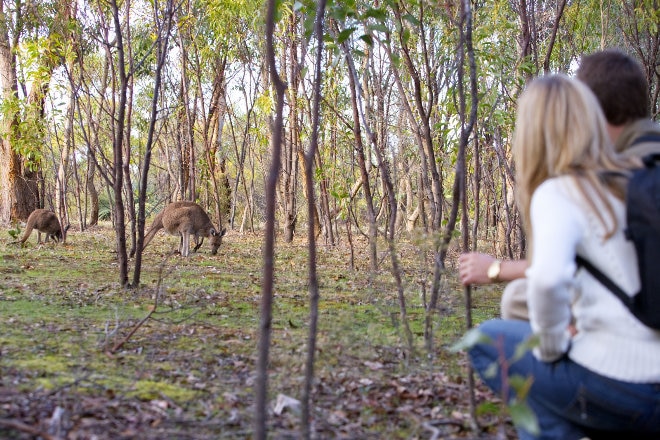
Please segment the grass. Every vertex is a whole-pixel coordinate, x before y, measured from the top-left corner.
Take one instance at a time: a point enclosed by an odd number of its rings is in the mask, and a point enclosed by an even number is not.
[[[135,289],[120,289],[111,228],[104,226],[83,233],[70,230],[66,245],[36,244],[34,235],[21,249],[7,233],[0,243],[0,372],[4,388],[15,391],[25,406],[0,410],[0,418],[13,418],[38,404],[28,396],[45,392],[76,419],[75,401],[105,398],[105,415],[96,417],[99,438],[114,438],[107,424],[109,407],[117,418],[123,405],[148,405],[141,412],[160,419],[133,423],[134,438],[160,438],[167,428],[170,438],[218,438],[219,431],[231,438],[245,438],[251,430],[261,291],[261,236],[229,233],[216,256],[211,256],[205,246],[187,258],[169,255],[178,244],[175,238],[159,234],[144,253],[141,286]],[[369,273],[364,245],[356,249],[358,268],[350,269],[347,245],[319,248],[318,266],[320,297],[314,397],[316,428],[321,437],[364,438],[424,438],[422,420],[454,416],[467,411],[467,395],[460,385],[464,383],[465,359],[446,350],[465,332],[463,291],[450,267],[444,277],[439,309],[434,315],[434,348],[430,354],[424,347],[425,308],[420,283],[430,284],[430,273],[412,243],[399,244],[409,324],[414,337],[414,352],[406,347],[396,288],[385,257],[379,273]],[[301,239],[289,244],[277,242],[269,390],[274,401],[279,394],[299,398],[304,376],[309,315],[306,244]],[[473,293],[477,305],[472,314],[477,322],[497,315],[499,292],[497,288],[482,288]],[[273,438],[296,438],[297,416],[294,412],[268,418]],[[153,316],[114,353],[109,353],[154,306],[158,294],[160,302]],[[41,427],[49,414],[38,416],[35,411],[26,421]],[[485,396],[485,414],[494,413]],[[447,383],[460,384],[455,394]],[[464,437],[464,428],[450,434]]]

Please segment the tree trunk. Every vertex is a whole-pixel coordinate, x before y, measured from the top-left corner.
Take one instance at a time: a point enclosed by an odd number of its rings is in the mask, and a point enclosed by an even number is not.
[[[308,263],[310,307],[309,329],[305,375],[305,382],[302,403],[301,432],[302,438],[308,440],[311,435],[311,422],[312,392],[314,380],[314,365],[317,342],[318,322],[319,288],[317,276],[316,245],[314,229],[310,223],[307,230],[308,240]],[[317,212],[314,200],[314,189],[313,176],[314,160],[317,155],[318,146],[322,73],[321,64],[323,53],[323,20],[326,0],[319,0],[317,7],[315,25],[315,32],[317,39],[317,47],[314,86],[314,98],[311,122],[312,134],[310,145],[303,158],[305,183],[308,196],[307,200],[308,216],[311,222]]]
[[[30,213],[38,207],[39,193],[36,178],[38,174],[28,169],[23,158],[11,147],[18,130],[18,113],[0,120],[0,134],[1,138],[0,153],[0,224],[6,224],[16,220],[26,220]],[[6,23],[10,23],[10,18],[5,15],[4,6],[4,1],[0,1],[0,32],[0,95],[4,101],[18,99],[18,87],[16,71],[16,59],[12,49],[15,44],[10,41]]]
[[[187,192],[186,199],[192,201],[196,201],[197,197],[196,179],[196,161],[195,142],[193,132],[195,118],[194,114],[191,110],[191,104],[196,105],[194,99],[191,102],[188,72],[188,41],[184,39],[184,35],[179,32],[179,41],[181,52],[181,66],[180,87],[179,91],[180,95],[179,132],[181,137],[180,141],[182,145],[182,171],[183,175],[182,186],[182,190],[184,194]]]
[[[87,194],[89,198],[90,207],[89,212],[89,220],[87,224],[87,228],[98,224],[99,216],[99,195],[94,182],[96,167],[96,161],[92,159],[91,146],[88,146],[88,165],[86,179]]]
[[[136,253],[132,285],[134,287],[139,287],[141,275],[142,253],[144,242],[145,218],[146,217],[145,210],[149,170],[150,169],[155,130],[158,114],[158,105],[162,79],[162,71],[168,52],[168,47],[170,32],[172,24],[173,9],[172,0],[168,0],[166,4],[166,9],[163,14],[163,21],[157,24],[156,29],[158,35],[156,51],[157,65],[155,72],[153,97],[151,103],[151,112],[147,134],[147,140],[139,185],[138,213],[137,214],[137,237],[135,251],[132,255]],[[158,22],[158,15],[160,11],[154,9],[154,14]]]
[[[250,138],[250,126],[253,112],[258,94],[254,94],[250,99],[248,92],[249,87],[243,87],[242,92],[247,110],[245,118],[245,125],[242,133],[239,152],[238,144],[234,139],[234,151],[236,158],[236,175],[233,190],[230,194],[232,195],[231,211],[229,223],[232,229],[234,226],[235,216],[238,205],[239,185],[242,185],[246,204],[245,215],[251,210],[251,196],[247,186],[245,169],[245,165]],[[234,133],[234,125],[230,112],[229,117],[230,132]],[[240,230],[244,229],[247,217],[244,215],[241,223]],[[236,139],[235,134],[232,138]]]
[[[298,155],[301,150],[300,141],[298,95],[299,79],[297,52],[298,48],[296,26],[297,21],[296,14],[292,14],[288,26],[289,43],[288,60],[285,53],[283,53],[282,65],[286,66],[288,61],[288,98],[290,113],[288,117],[289,124],[283,148],[281,190],[284,221],[283,222],[283,240],[288,243],[292,242],[295,234],[298,216],[296,195],[298,184]]]
[[[281,79],[277,71],[274,49],[273,36],[275,28],[275,0],[269,0],[267,4],[266,25],[266,58],[273,87],[275,91],[275,115],[271,130],[271,162],[266,184],[266,218],[265,239],[263,249],[263,268],[260,313],[259,336],[256,369],[257,376],[255,386],[256,395],[255,400],[255,419],[254,440],[266,440],[267,436],[266,424],[267,420],[267,384],[272,325],[272,308],[274,284],[274,260],[276,188],[281,166],[281,152],[283,125],[283,110],[286,85]]]
[[[226,172],[226,159],[224,155],[218,164],[218,154],[221,150],[222,144],[222,136],[227,106],[225,96],[225,69],[227,60],[225,56],[216,60],[216,65],[213,91],[209,107],[208,117],[206,117],[204,127],[204,144],[207,166],[212,186],[215,211],[220,231],[229,218],[231,206],[231,187]],[[198,83],[198,93],[202,95],[201,84],[201,79]]]
[[[355,150],[362,179],[362,187],[367,208],[367,213],[369,230],[368,234],[369,244],[369,257],[371,270],[375,272],[378,268],[377,251],[377,237],[376,216],[366,163],[362,134],[358,101],[358,97],[356,73],[354,63],[347,45],[344,41],[341,46],[349,68],[349,87],[351,95],[351,99],[353,130],[355,146]]]
[[[67,209],[66,197],[67,191],[67,178],[66,173],[69,166],[69,157],[70,153],[74,148],[74,135],[73,137],[74,123],[75,101],[73,94],[73,90],[69,100],[68,115],[68,119],[63,146],[61,153],[59,166],[57,175],[55,192],[56,200],[56,211],[63,229],[69,223]],[[66,242],[66,232],[62,240]]]
[[[113,170],[114,174],[113,191],[115,199],[114,203],[116,247],[119,271],[119,282],[122,287],[126,287],[128,283],[128,256],[126,246],[125,212],[123,198],[123,147],[128,84],[125,63],[122,30],[119,18],[120,16],[116,0],[111,0],[115,30],[117,53],[117,64],[119,76],[119,88],[118,92],[119,100],[113,126],[114,135],[113,146]]]
[[[126,212],[130,226],[130,248],[129,255],[134,255],[137,244],[137,221],[135,209],[135,200],[130,169],[131,159],[131,131],[132,119],[133,97],[133,74],[127,80],[127,86],[126,119],[124,133],[125,142],[123,144],[124,149],[122,166],[126,206]],[[129,50],[129,57],[131,57],[130,48],[130,43],[126,46]],[[129,69],[132,69],[132,59],[129,63]],[[127,22],[126,27],[128,30],[130,27]],[[129,16],[127,15],[127,21]]]

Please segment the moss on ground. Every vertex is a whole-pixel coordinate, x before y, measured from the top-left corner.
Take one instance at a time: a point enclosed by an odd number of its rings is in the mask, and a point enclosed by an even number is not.
[[[38,245],[32,240],[22,248],[0,237],[0,374],[3,386],[17,387],[26,393],[45,389],[52,393],[65,391],[83,396],[108,396],[145,401],[164,399],[180,409],[191,420],[212,417],[236,418],[236,411],[243,412],[235,431],[244,433],[251,417],[261,294],[261,240],[260,236],[229,234],[216,257],[209,254],[206,246],[186,259],[169,254],[174,245],[159,234],[145,252],[140,289],[122,289],[117,283],[118,271],[113,248],[114,233],[106,226],[82,233],[70,231],[66,245]],[[378,433],[393,438],[412,438],[420,430],[419,418],[389,412],[398,405],[411,405],[397,388],[389,389],[388,384],[409,377],[435,382],[440,371],[456,378],[464,373],[464,358],[445,350],[465,332],[463,291],[450,271],[445,275],[439,309],[431,315],[435,342],[432,353],[426,352],[424,338],[426,315],[420,280],[430,284],[429,269],[421,264],[417,249],[402,246],[401,256],[408,321],[414,340],[414,353],[409,353],[401,321],[397,287],[386,266],[376,274],[368,273],[365,257],[359,260],[361,267],[354,270],[348,266],[348,249],[342,246],[319,248],[319,325],[315,371],[318,382],[316,404],[323,415],[328,410],[339,424],[358,423],[362,433]],[[276,271],[269,381],[271,393],[299,397],[305,371],[309,317],[306,247],[302,241],[277,245]],[[472,294],[475,299],[474,320],[478,322],[498,314],[498,289],[482,288]],[[430,411],[443,402],[429,394],[420,405]],[[130,332],[156,307],[150,319],[129,337]],[[383,398],[391,407],[375,403]],[[465,409],[467,401],[453,406]],[[441,416],[451,410],[436,410]]]

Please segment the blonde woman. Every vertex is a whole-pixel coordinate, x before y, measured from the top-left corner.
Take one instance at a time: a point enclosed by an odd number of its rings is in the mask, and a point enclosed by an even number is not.
[[[593,93],[582,83],[562,75],[551,75],[533,80],[520,98],[513,144],[518,202],[529,243],[529,261],[527,294],[530,322],[515,320],[494,320],[483,323],[479,329],[494,341],[477,345],[470,350],[471,362],[490,388],[510,399],[513,391],[503,388],[502,371],[534,379],[527,400],[534,411],[540,426],[539,436],[518,428],[520,439],[548,439],[569,440],[606,434],[615,438],[625,433],[637,438],[660,438],[660,333],[641,324],[618,299],[586,271],[578,271],[574,260],[578,253],[598,267],[631,295],[640,290],[634,246],[625,239],[625,174],[636,164],[616,155],[607,132],[605,118]],[[533,334],[538,337],[538,344],[520,360],[512,361],[516,346]],[[501,364],[495,377],[487,373],[492,365],[503,358],[511,360]],[[568,330],[572,315],[575,320],[576,334]]]
[[[610,48],[583,56],[575,76],[587,85],[597,98],[606,118],[607,130],[616,151],[627,156],[643,157],[652,153],[660,153],[660,124],[652,120],[650,113],[649,86],[644,69],[638,61],[620,49]],[[525,272],[527,268],[527,260],[500,260],[491,255],[477,252],[466,252],[459,257],[459,273],[461,282],[465,285],[508,282],[503,292],[501,306],[501,316],[505,319],[518,319],[529,320],[526,297]]]

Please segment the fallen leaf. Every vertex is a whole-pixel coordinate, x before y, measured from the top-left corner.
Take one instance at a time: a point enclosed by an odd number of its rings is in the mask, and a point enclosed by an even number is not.
[[[281,415],[286,408],[290,408],[293,412],[299,412],[301,403],[300,401],[294,398],[287,396],[283,394],[278,394],[276,403],[274,408],[274,412],[277,416]]]

